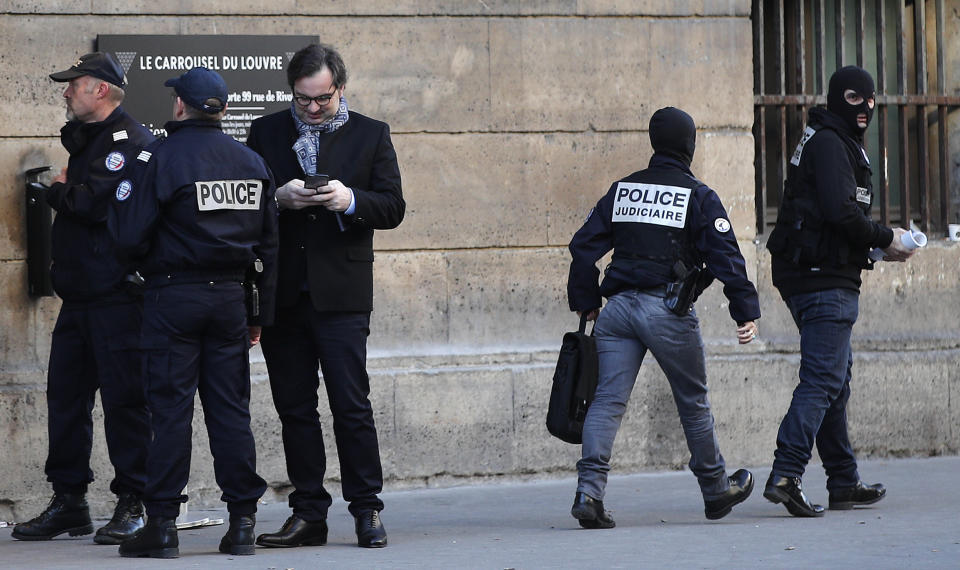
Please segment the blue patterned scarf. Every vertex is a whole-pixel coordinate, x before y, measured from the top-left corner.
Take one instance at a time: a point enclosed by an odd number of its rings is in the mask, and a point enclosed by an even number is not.
[[[314,125],[305,123],[296,113],[296,102],[292,103],[291,110],[299,137],[292,147],[305,174],[310,175],[317,174],[316,167],[318,154],[320,134],[335,131],[344,125],[349,119],[347,99],[341,95],[338,111],[331,119],[323,123]]]

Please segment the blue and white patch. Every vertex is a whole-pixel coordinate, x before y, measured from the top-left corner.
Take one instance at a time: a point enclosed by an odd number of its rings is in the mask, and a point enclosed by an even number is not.
[[[588,213],[584,221],[584,223],[588,222],[591,218],[593,215],[595,211],[595,208],[591,208],[591,209]]]
[[[105,163],[107,169],[112,172],[116,172],[122,169],[125,165],[126,160],[124,155],[120,152],[114,151],[106,156]]]
[[[856,187],[856,201],[868,205],[870,205],[872,201],[872,195],[869,189],[862,187]]]
[[[625,222],[644,223],[679,228],[685,227],[685,216],[691,192],[690,188],[641,183],[620,182],[616,191],[611,222]]]
[[[127,179],[120,182],[116,190],[116,201],[123,201],[130,197],[132,193],[132,182]]]
[[[121,130],[113,133],[113,138],[114,142],[118,142],[122,140],[126,140],[129,138],[126,130]]]
[[[800,161],[804,146],[817,131],[811,127],[807,126],[790,160],[791,165],[798,166]]]
[[[152,153],[148,151],[144,150],[139,153],[137,160],[144,162],[149,162],[150,159],[152,155]]]
[[[719,217],[715,219],[714,224],[715,229],[720,233],[727,233],[731,228],[731,224],[727,219]]]

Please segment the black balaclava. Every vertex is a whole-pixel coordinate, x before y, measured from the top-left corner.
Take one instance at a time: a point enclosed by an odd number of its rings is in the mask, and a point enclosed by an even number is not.
[[[656,153],[668,156],[681,161],[688,166],[691,164],[696,144],[696,128],[692,117],[683,111],[673,107],[667,107],[657,110],[651,117],[649,124],[649,134],[652,146]]]
[[[866,128],[862,128],[857,125],[856,116],[861,113],[866,114],[868,126],[873,114],[873,109],[869,108],[866,100],[875,95],[875,87],[873,79],[867,71],[857,66],[846,66],[836,71],[830,78],[827,100],[827,109],[840,117],[851,128],[853,133],[861,135],[865,132]],[[861,104],[855,106],[848,103],[845,99],[843,94],[846,89],[852,89],[862,96],[864,100]]]

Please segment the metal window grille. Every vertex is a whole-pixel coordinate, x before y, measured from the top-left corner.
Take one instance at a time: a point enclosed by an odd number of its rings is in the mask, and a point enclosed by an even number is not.
[[[829,77],[837,68],[854,63],[870,71],[876,82],[876,110],[864,139],[874,176],[875,210],[884,224],[905,226],[915,220],[928,235],[946,235],[948,223],[960,222],[960,193],[951,186],[951,172],[960,156],[950,156],[948,115],[960,107],[960,96],[948,94],[944,43],[945,23],[944,1],[824,0],[752,0],[754,67],[756,213],[758,233],[766,233],[775,221],[788,159],[801,134],[809,107],[825,104]]]

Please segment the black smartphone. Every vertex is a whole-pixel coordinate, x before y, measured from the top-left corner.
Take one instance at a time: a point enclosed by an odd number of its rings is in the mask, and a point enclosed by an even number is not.
[[[318,189],[325,186],[329,183],[329,176],[325,174],[318,174],[314,175],[307,175],[303,186],[308,189],[314,189],[318,193],[320,193]]]

